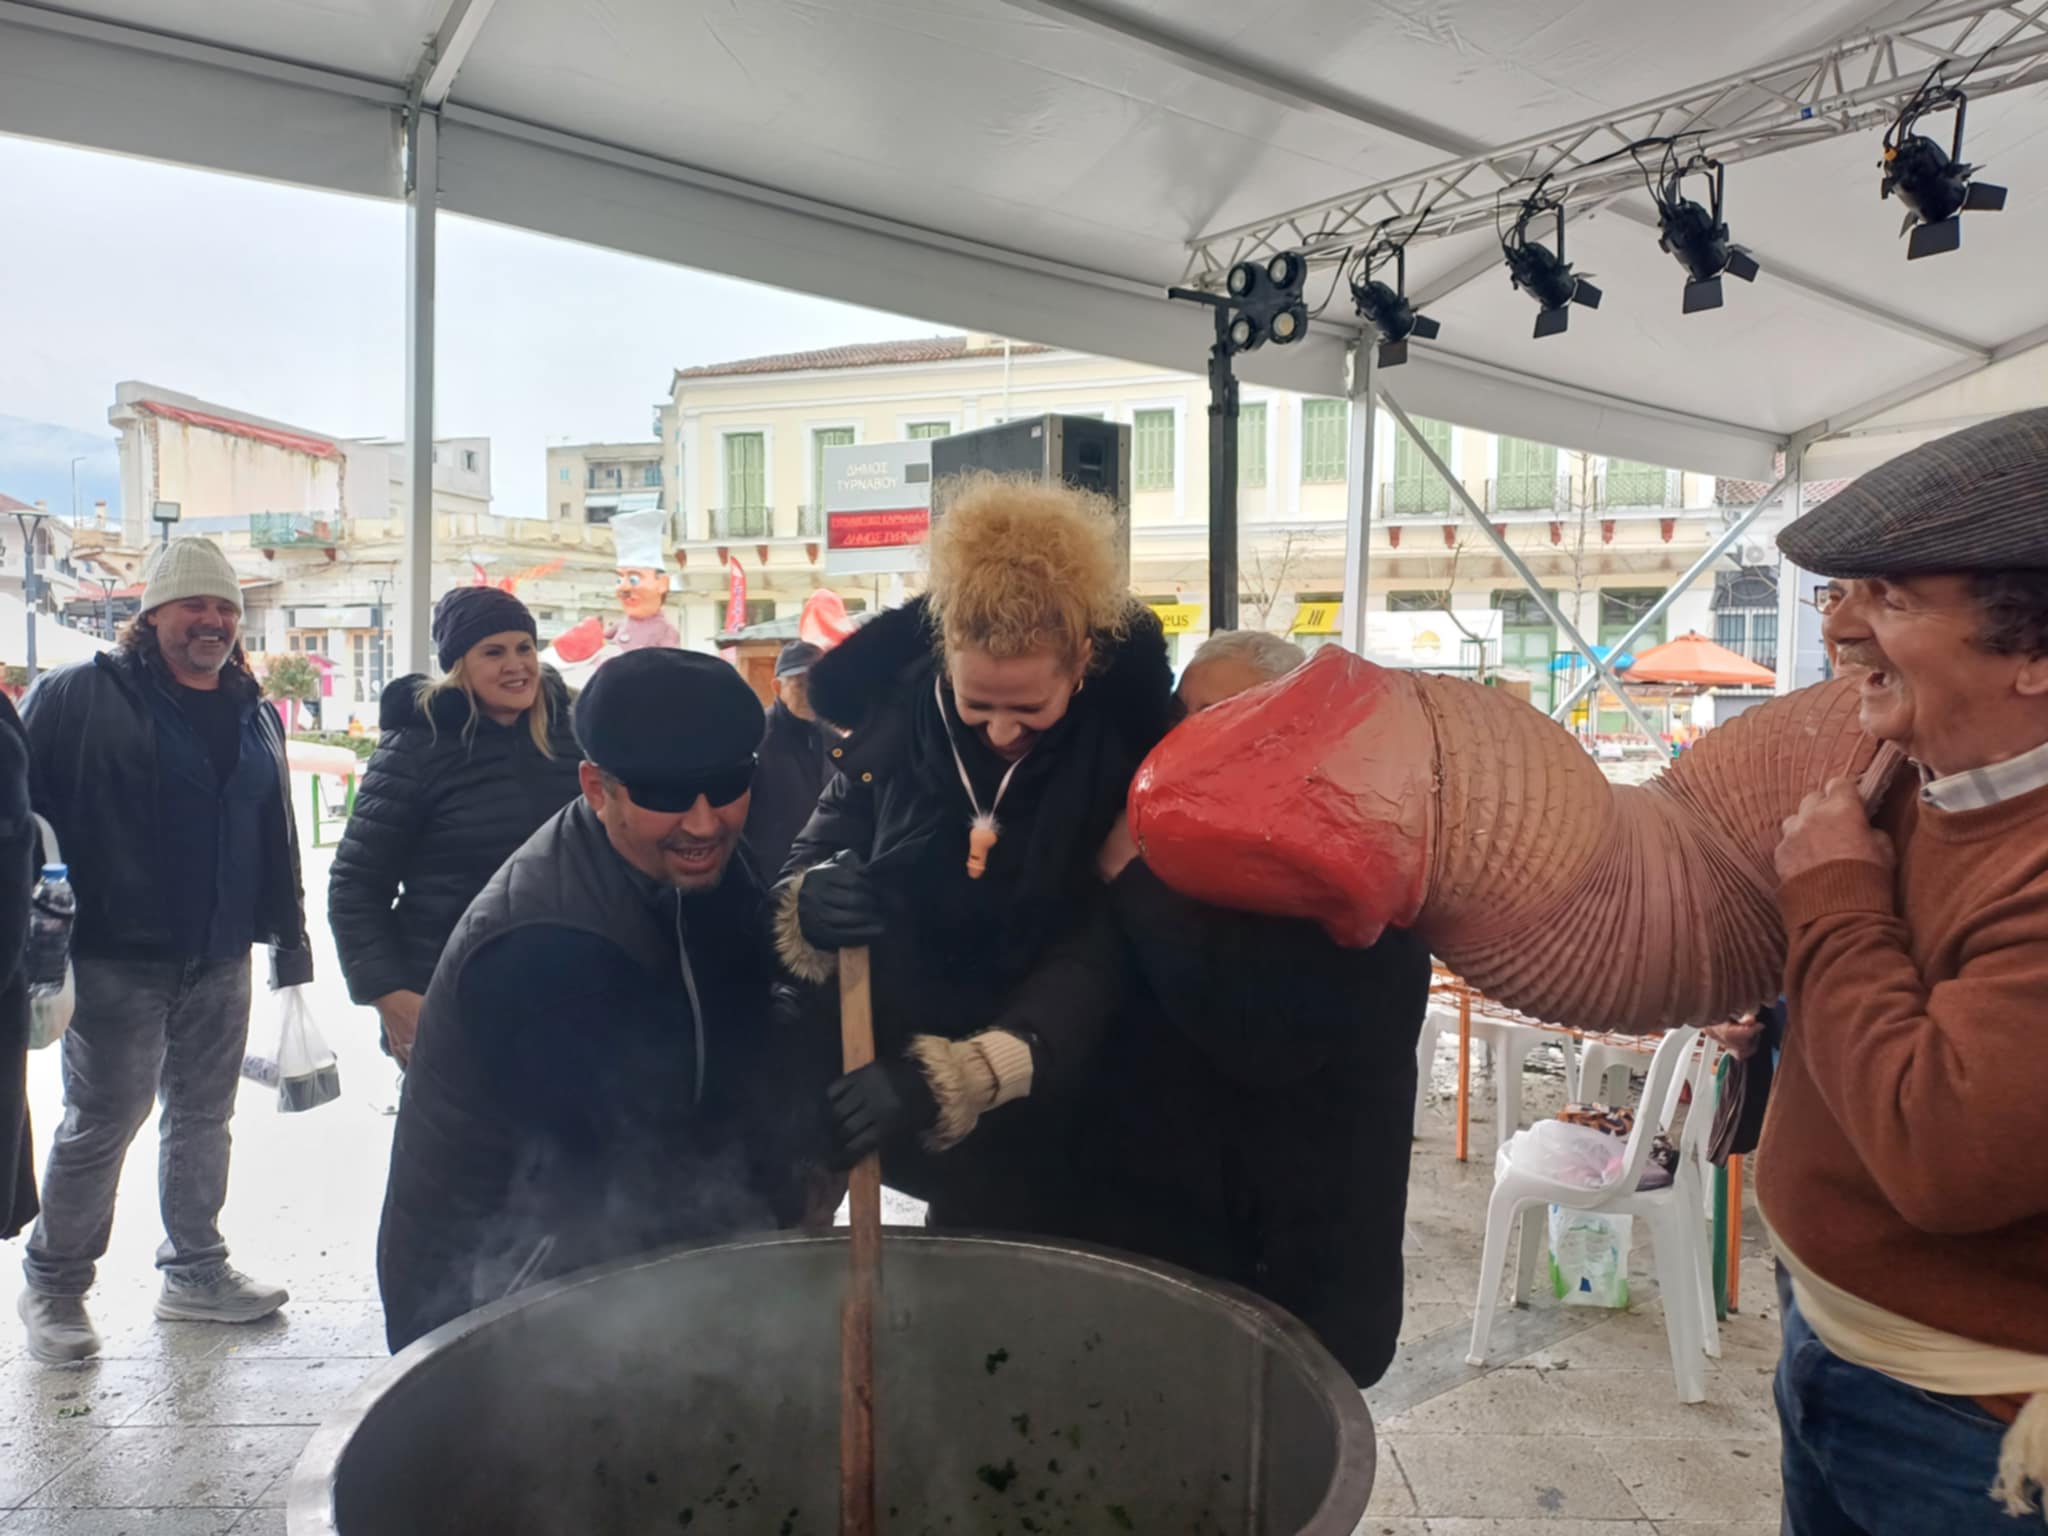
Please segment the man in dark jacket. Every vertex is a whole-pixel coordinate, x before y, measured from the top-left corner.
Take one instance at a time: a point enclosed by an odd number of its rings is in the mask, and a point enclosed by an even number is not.
[[[825,654],[820,647],[800,640],[787,643],[778,655],[774,682],[777,700],[768,710],[745,835],[758,873],[771,884],[780,877],[795,839],[812,816],[830,772],[828,728],[821,724],[809,701],[808,676],[811,666]]]
[[[217,1223],[228,1185],[231,1117],[249,1026],[252,944],[273,948],[273,987],[311,980],[283,726],[266,703],[238,642],[242,598],[232,566],[210,541],[182,538],[151,554],[141,608],[115,652],[44,675],[26,700],[34,805],[57,829],[79,905],[73,940],[76,1012],[62,1046],[66,1110],[45,1169],[41,1218],[28,1243],[21,1308],[31,1354],[49,1363],[87,1358],[100,1347],[82,1301],[107,1246],[124,1152],[161,1094],[162,1287],[158,1317],[248,1323],[276,1312],[288,1293],[231,1269]]]
[[[480,1305],[547,1278],[668,1244],[776,1225],[777,1210],[761,1102],[773,970],[761,887],[738,852],[763,717],[752,691],[726,662],[682,650],[649,647],[609,660],[578,699],[582,796],[545,824],[485,886],[451,936],[427,993],[399,1116],[378,1246],[378,1276],[393,1350]]]
[[[1313,923],[1224,911],[1178,896],[1151,874],[1121,822],[1103,853],[1111,903],[1149,998],[1107,1042],[1083,1125],[1081,1162],[1094,1175],[1090,1237],[1245,1285],[1292,1311],[1313,1329],[1362,1387],[1378,1380],[1393,1357],[1402,1314],[1402,1245],[1419,1027],[1426,1008],[1430,965],[1424,944],[1396,930],[1363,952],[1338,947]],[[1206,644],[1183,674],[1179,697],[1196,712],[1284,674],[1305,659],[1298,648],[1278,637],[1241,631]]]
[[[33,1219],[37,1209],[26,1093],[26,1057],[29,1026],[29,1007],[24,963],[37,834],[30,812],[28,743],[26,733],[10,699],[0,693],[0,1241],[14,1237]]]

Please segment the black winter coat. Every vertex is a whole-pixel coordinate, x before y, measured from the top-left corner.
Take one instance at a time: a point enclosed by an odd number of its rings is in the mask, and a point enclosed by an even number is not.
[[[552,759],[538,751],[525,718],[505,727],[479,715],[470,731],[468,698],[454,689],[437,695],[431,722],[417,703],[420,676],[401,677],[384,689],[380,709],[381,742],[369,761],[332,868],[328,906],[340,962],[352,1000],[364,1006],[393,991],[425,992],[446,940],[467,907],[505,860],[578,793],[578,768],[582,755],[573,735],[570,694],[554,670],[543,667],[542,686],[548,701]]]
[[[1402,1245],[1420,1025],[1426,1009],[1430,968],[1426,945],[1393,929],[1369,950],[1342,949],[1313,923],[1227,911],[1180,897],[1137,860],[1109,887],[1112,905],[1139,971],[1141,1001],[1106,1045],[1081,1101],[1075,1161],[1088,1172],[1082,1237],[1169,1261],[1258,1291],[1303,1319],[1362,1386],[1378,1380],[1394,1356],[1402,1314]]]
[[[999,1027],[1033,1040],[1034,1079],[1030,1097],[991,1113],[960,1145],[936,1155],[910,1145],[884,1151],[885,1176],[895,1185],[932,1201],[935,1223],[1060,1232],[1069,1207],[1064,1168],[1066,1094],[1126,1004],[1127,965],[1094,868],[1100,847],[1125,803],[1131,777],[1167,727],[1172,677],[1158,620],[1138,609],[1123,640],[1097,637],[1098,665],[1061,720],[1022,761],[1000,806],[1001,836],[979,881],[965,874],[971,814],[933,684],[940,669],[921,600],[874,620],[814,665],[809,695],[820,714],[852,732],[832,753],[839,771],[793,849],[788,869],[795,874],[850,848],[869,863],[889,907],[889,931],[871,948],[877,1052],[899,1056],[919,1033],[958,1039]],[[983,806],[990,804],[1006,766],[953,716],[949,689],[944,707]],[[836,1014],[836,986],[815,987],[812,1002]],[[785,883],[783,937],[795,927]]]
[[[28,738],[10,699],[0,693],[0,1241],[13,1237],[36,1216],[37,1203],[25,1086],[29,1009],[24,963],[38,835],[30,814]]]
[[[768,708],[765,733],[760,746],[744,835],[759,873],[772,884],[785,866],[791,847],[812,816],[831,770],[825,726],[801,719],[779,701]]]
[[[170,904],[178,893],[161,871],[156,829],[159,765],[156,713],[145,690],[164,685],[143,656],[115,651],[44,674],[31,689],[22,711],[31,749],[33,803],[58,831],[78,903],[73,952],[97,953],[108,947],[146,951],[172,948],[178,940]],[[313,975],[305,924],[299,849],[283,726],[275,709],[263,702],[250,717],[254,737],[272,760],[278,779],[277,814],[263,827],[260,870],[256,871],[257,942],[272,947],[272,986],[308,983]],[[222,687],[256,692],[252,676],[238,670],[223,674]]]

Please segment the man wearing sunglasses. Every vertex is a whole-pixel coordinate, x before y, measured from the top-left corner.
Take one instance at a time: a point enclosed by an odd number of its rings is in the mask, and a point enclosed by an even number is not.
[[[675,649],[649,648],[616,657],[595,675],[575,707],[583,795],[549,821],[493,876],[452,933],[426,996],[396,1132],[378,1247],[379,1281],[393,1350],[476,1307],[551,1277],[672,1243],[770,1227],[791,1216],[766,1128],[777,1120],[765,1061],[772,976],[762,889],[738,851],[764,718],[752,691],[727,662]]]

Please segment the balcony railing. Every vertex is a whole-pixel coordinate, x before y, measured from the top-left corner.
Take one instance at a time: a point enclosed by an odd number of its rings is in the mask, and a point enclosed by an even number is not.
[[[1440,516],[1449,512],[1451,505],[1450,489],[1440,480],[1432,477],[1428,479],[1402,480],[1382,482],[1380,503],[1383,516],[1399,517]]]
[[[1487,485],[1487,510],[1491,513],[1542,513],[1561,516],[1573,507],[1573,481],[1570,476],[1553,473],[1509,473],[1489,481]]]
[[[1628,510],[1675,509],[1683,507],[1682,476],[1676,471],[1658,470],[1646,472],[1624,472],[1602,476],[1595,486],[1595,507],[1602,512]]]
[[[824,536],[826,525],[826,514],[822,506],[805,504],[798,507],[798,537],[811,538],[819,538]]]
[[[250,516],[250,540],[253,547],[260,549],[305,548],[336,548],[335,524],[333,520],[300,513],[257,513]]]
[[[714,538],[767,538],[773,536],[773,509],[766,506],[733,506],[712,510],[710,516],[711,533]]]

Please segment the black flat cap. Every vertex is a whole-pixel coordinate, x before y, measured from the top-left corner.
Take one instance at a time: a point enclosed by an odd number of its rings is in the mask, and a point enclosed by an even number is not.
[[[673,648],[653,647],[624,652],[604,662],[576,700],[574,730],[585,757],[623,784],[636,804],[655,810],[688,810],[705,789],[750,769],[766,725],[761,702],[733,666],[719,658]]]
[[[2048,409],[2034,409],[1997,418],[1929,442],[1881,465],[1782,530],[1777,541],[1782,553],[1800,567],[1821,576],[1850,579],[2023,569],[2048,569]]]
[[[785,644],[780,650],[774,670],[774,676],[781,677],[805,673],[825,654],[822,648],[810,642],[796,640]]]

